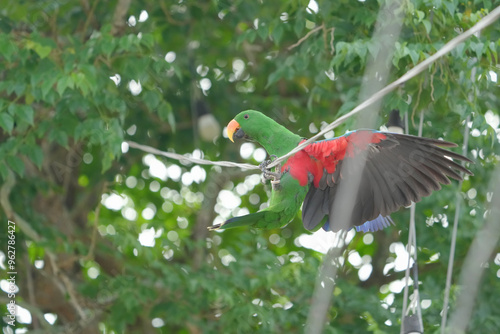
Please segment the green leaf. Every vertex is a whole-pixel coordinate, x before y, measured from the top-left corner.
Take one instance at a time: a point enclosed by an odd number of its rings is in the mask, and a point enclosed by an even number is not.
[[[37,145],[29,145],[25,151],[23,153],[40,169],[42,165],[44,156],[43,153],[42,149]]]
[[[426,19],[422,21],[423,24],[426,30],[427,34],[429,34],[431,30],[432,27],[430,21]]]
[[[12,117],[12,116],[5,112],[0,112],[0,127],[1,127],[10,134],[12,130],[14,125],[14,121]]]
[[[174,131],[175,131],[175,119],[172,111],[172,107],[171,104],[166,101],[163,101],[163,103],[160,103],[159,108],[158,106],[157,112],[161,120],[166,121],[167,121]]]
[[[144,33],[140,41],[142,45],[143,45],[149,49],[151,49],[153,48],[155,43],[153,35],[150,33]]]
[[[22,177],[24,176],[25,166],[23,161],[18,156],[14,155],[10,155],[6,157],[6,161],[7,163],[11,168],[14,171],[20,176]]]
[[[3,161],[0,161],[0,175],[1,175],[3,180],[6,180],[8,176],[8,168],[7,164]]]
[[[266,85],[266,88],[270,87],[273,84],[280,80],[284,76],[284,72],[283,67],[279,68],[274,72],[272,73],[268,76],[268,81]]]
[[[75,86],[81,90],[83,96],[87,96],[89,93],[91,88],[84,73],[80,72],[76,73],[72,73],[72,79],[75,83]]]
[[[297,37],[302,37],[301,35],[305,27],[305,20],[301,19],[297,19],[295,22],[294,26],[293,28],[295,33]]]
[[[263,41],[266,40],[269,33],[269,30],[267,26],[262,23],[258,24],[260,25],[257,30],[257,33],[259,36]]]
[[[418,10],[416,11],[418,22],[420,22],[424,19],[425,15],[426,14],[422,11]]]
[[[483,53],[484,43],[478,42],[479,43],[473,42],[471,42],[470,45],[471,49],[476,53],[477,58],[481,58],[481,57]]]
[[[110,169],[112,165],[112,163],[114,160],[114,155],[110,152],[104,152],[102,159],[102,168],[101,172],[103,173]]]
[[[283,25],[280,23],[278,23],[272,32],[272,37],[274,41],[275,45],[279,45],[280,42],[282,38],[284,31]]]
[[[18,49],[16,45],[10,41],[9,36],[10,35],[4,34],[0,34],[0,53],[8,62],[12,61],[12,57],[15,53],[16,55],[17,49]]]
[[[457,45],[452,52],[454,56],[458,58],[462,58],[464,56],[465,44],[466,43],[461,43]]]
[[[102,40],[101,43],[101,49],[104,54],[106,57],[110,57],[116,46],[116,39],[113,37],[109,35],[104,35]]]
[[[26,44],[25,44],[27,49],[31,49],[35,51],[39,56],[42,59],[46,58],[50,53],[52,50],[51,46],[46,45],[42,45],[39,43],[32,40],[26,40]]]
[[[66,132],[56,129],[50,132],[49,133],[49,139],[50,141],[54,141],[60,144],[60,145],[64,147],[68,147],[68,136],[66,133]]]
[[[66,89],[68,88],[73,89],[75,85],[73,79],[74,78],[70,75],[66,75],[66,73],[62,78],[61,77],[57,83],[57,91],[61,97]]]
[[[147,91],[143,94],[143,98],[144,102],[148,108],[149,110],[153,110],[157,107],[160,102],[161,96],[160,98],[159,94],[153,91]]]
[[[43,46],[39,44],[36,44],[34,50],[35,48],[35,51],[42,59],[48,56],[52,50],[52,48],[48,46]]]
[[[355,53],[363,60],[364,60],[367,53],[367,48],[365,44],[361,41],[357,41],[352,44]]]
[[[20,122],[24,122],[30,125],[34,125],[34,111],[32,107],[27,105],[19,105],[16,109],[16,119]]]
[[[414,50],[415,49],[409,49],[409,55],[412,60],[413,64],[416,65],[418,63],[419,59],[419,52]]]

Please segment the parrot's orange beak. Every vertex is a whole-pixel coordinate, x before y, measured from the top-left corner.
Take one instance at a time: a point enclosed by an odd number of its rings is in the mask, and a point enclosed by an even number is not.
[[[231,120],[227,126],[227,135],[229,139],[233,142],[234,142],[233,137],[234,133],[240,129],[240,125],[235,119]]]

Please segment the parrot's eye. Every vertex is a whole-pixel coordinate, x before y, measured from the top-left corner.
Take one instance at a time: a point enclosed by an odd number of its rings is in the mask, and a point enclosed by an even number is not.
[[[247,115],[246,113],[244,116],[245,119],[248,119],[249,117],[248,113]]]

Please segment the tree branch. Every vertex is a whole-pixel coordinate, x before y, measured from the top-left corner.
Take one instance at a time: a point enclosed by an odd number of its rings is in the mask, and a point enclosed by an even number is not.
[[[310,31],[296,43],[288,47],[288,50],[291,50],[298,46],[306,40],[313,34],[318,31],[324,28],[324,24],[321,25],[315,28]]]
[[[126,19],[125,19],[131,3],[131,0],[118,0],[118,2],[113,15],[112,24],[111,34],[113,35],[117,35],[126,25]]]
[[[39,243],[42,239],[38,233],[33,229],[31,228],[30,224],[15,212],[14,211],[9,200],[10,193],[15,184],[15,177],[12,170],[8,169],[7,179],[0,189],[0,203],[8,218],[13,220],[22,232],[31,239]],[[88,318],[77,300],[76,291],[71,280],[67,276],[67,275],[60,270],[57,264],[57,256],[46,248],[45,251],[51,265],[53,272],[52,278],[63,294],[69,294],[69,301],[73,306],[82,320],[86,320]]]

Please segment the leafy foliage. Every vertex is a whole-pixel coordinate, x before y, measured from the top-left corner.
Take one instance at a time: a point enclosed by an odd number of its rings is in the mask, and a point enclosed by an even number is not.
[[[318,1],[318,10],[311,10],[306,2],[297,0],[266,2],[236,0],[187,2],[73,1],[8,2],[2,8],[0,24],[0,177],[2,181],[2,230],[7,218],[16,222],[18,304],[31,312],[32,320],[17,326],[56,332],[198,333],[303,332],[323,254],[301,245],[298,238],[304,233],[299,217],[284,229],[267,231],[239,229],[209,234],[205,227],[234,215],[257,211],[269,196],[256,174],[157,158],[129,148],[123,141],[130,140],[165,150],[216,160],[242,161],[239,147],[222,138],[204,142],[198,132],[200,112],[209,112],[224,125],[239,111],[250,108],[261,110],[305,138],[357,105],[364,71],[384,46],[375,44],[371,38],[382,1]],[[384,99],[379,124],[383,124],[389,111],[395,108],[408,115],[411,133],[415,135],[421,109],[425,117],[423,135],[462,143],[466,117],[470,117],[469,156],[475,159],[474,176],[465,180],[460,190],[454,182],[417,205],[417,229],[421,296],[428,306],[423,310],[424,328],[438,331],[457,191],[461,204],[454,277],[458,277],[470,243],[483,223],[492,196],[489,181],[499,155],[498,100],[498,58],[500,35],[497,24],[465,42],[424,72]],[[409,213],[404,209],[392,216],[398,226],[372,235],[372,239],[356,234],[347,248],[328,315],[327,333],[398,333],[402,303],[401,280],[404,275],[395,265],[397,243],[407,241]],[[392,81],[438,50],[447,41],[476,23],[493,8],[492,1],[424,1],[402,2],[403,28],[392,58],[387,60]],[[499,264],[498,255],[485,265],[485,273],[469,332],[493,332],[500,327]],[[339,134],[353,127],[354,118],[336,129]],[[372,268],[368,279],[360,280],[361,267]],[[51,312],[58,318],[50,325],[42,315]],[[349,259],[351,255],[363,258],[363,265]],[[452,292],[452,302],[461,287],[454,284]],[[258,164],[256,150],[249,160]],[[237,205],[227,204],[230,196]]]

